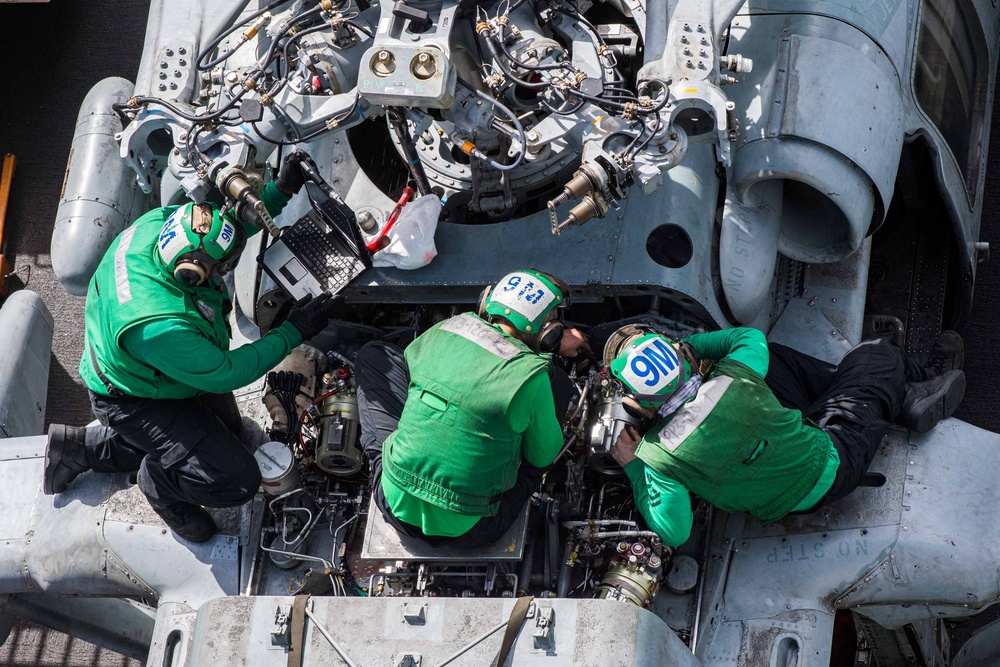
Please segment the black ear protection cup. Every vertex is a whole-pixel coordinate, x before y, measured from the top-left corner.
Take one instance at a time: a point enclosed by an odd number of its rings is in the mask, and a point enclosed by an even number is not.
[[[651,410],[644,408],[633,398],[627,395],[622,397],[621,402],[622,406],[626,413],[635,418],[643,420],[651,419],[653,412]]]
[[[195,260],[178,262],[173,274],[175,280],[191,287],[195,287],[204,283],[208,276],[208,271]]]
[[[492,290],[492,286],[488,284],[482,291],[479,297],[476,310],[476,315],[481,318],[487,319],[488,315],[485,310],[486,303]]]
[[[542,329],[537,335],[537,340],[534,346],[539,352],[546,353],[554,353],[558,352],[565,330],[564,324],[558,320],[551,320],[543,325]]]

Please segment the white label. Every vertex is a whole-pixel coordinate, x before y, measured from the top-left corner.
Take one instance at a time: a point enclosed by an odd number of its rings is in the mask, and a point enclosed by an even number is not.
[[[119,304],[123,305],[131,301],[132,297],[130,289],[130,283],[127,268],[127,261],[126,256],[133,238],[136,231],[136,227],[131,227],[121,234],[122,235],[115,253],[115,270],[116,290]]]
[[[640,347],[631,352],[622,371],[622,376],[631,387],[642,393],[653,394],[657,393],[678,377],[680,372],[680,363],[673,347],[661,339],[656,338],[648,341]]]
[[[162,228],[158,241],[158,248],[162,258],[167,265],[170,265],[177,256],[183,251],[189,249],[189,243],[186,235],[183,230],[181,223],[181,217],[180,213],[184,207],[178,209],[167,219]]]
[[[222,228],[217,242],[224,252],[227,252],[232,244],[235,237],[236,231],[234,225],[224,219]]]
[[[506,276],[503,280],[491,293],[490,300],[500,304],[520,314],[530,321],[534,321],[540,314],[546,311],[556,298],[550,288],[535,277],[525,273],[516,272]]]
[[[659,432],[659,438],[664,447],[673,453],[705,420],[712,412],[725,392],[733,382],[733,378],[721,375],[703,384],[695,397],[681,407]]]
[[[441,325],[440,329],[460,336],[474,343],[494,355],[505,360],[509,360],[516,356],[520,351],[518,347],[505,338],[500,332],[478,318],[470,314],[462,314],[446,321]]]

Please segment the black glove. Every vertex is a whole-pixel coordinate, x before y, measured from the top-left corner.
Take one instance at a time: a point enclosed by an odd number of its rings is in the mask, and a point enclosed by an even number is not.
[[[309,294],[293,306],[286,320],[299,331],[304,342],[317,335],[326,327],[333,311],[342,301],[342,296],[333,296],[327,291],[314,298]]]
[[[295,150],[287,155],[284,159],[278,175],[274,180],[276,186],[284,193],[290,196],[298,193],[304,185],[305,179],[303,172],[299,165],[304,161],[312,162],[311,158],[302,150]]]

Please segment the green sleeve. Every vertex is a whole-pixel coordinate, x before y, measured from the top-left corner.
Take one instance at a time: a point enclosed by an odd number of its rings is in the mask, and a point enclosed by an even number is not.
[[[123,348],[132,356],[177,381],[207,393],[226,393],[247,385],[261,377],[288,355],[293,348],[301,343],[301,334],[287,322],[272,330],[259,340],[232,350],[223,350],[181,318],[163,318],[138,325],[126,331],[122,339]]]
[[[769,356],[766,338],[761,331],[751,328],[732,328],[693,335],[683,340],[692,346],[702,358],[712,361],[720,361],[727,358],[742,363],[762,377],[766,376],[769,363]]]
[[[657,533],[666,545],[677,548],[689,538],[693,522],[690,497],[688,489],[675,480],[660,473],[646,464],[640,459],[634,459],[625,466],[624,470],[632,485],[635,503],[650,529]]]
[[[522,448],[522,457],[531,465],[542,469],[551,465],[563,446],[562,430],[556,415],[552,390],[547,374],[541,373],[524,384],[512,399],[508,409],[508,421],[514,431],[523,433]]]
[[[261,192],[260,198],[268,211],[273,218],[278,216],[290,200],[291,196],[284,193],[272,181],[265,184]],[[261,229],[249,223],[236,220],[235,215],[231,213],[226,215],[232,222],[241,224],[248,238],[254,236]]]

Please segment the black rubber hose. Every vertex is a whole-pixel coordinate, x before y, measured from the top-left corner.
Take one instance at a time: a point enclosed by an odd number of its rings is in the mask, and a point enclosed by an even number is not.
[[[407,167],[415,182],[418,193],[422,196],[430,193],[431,189],[423,166],[418,155],[402,109],[395,107],[388,107],[385,112],[389,123],[400,144],[403,156],[407,163]]]

